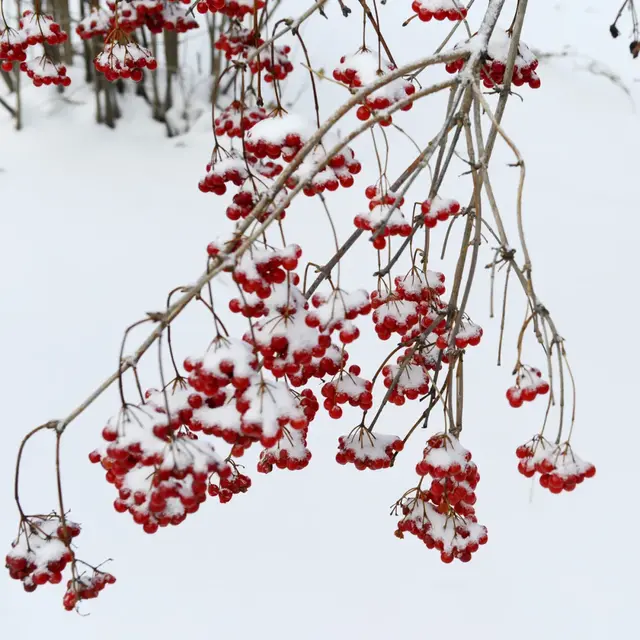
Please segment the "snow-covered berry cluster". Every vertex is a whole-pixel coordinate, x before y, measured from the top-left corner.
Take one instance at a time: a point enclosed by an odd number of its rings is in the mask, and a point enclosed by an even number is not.
[[[518,470],[522,475],[529,478],[533,477],[536,473],[540,474],[539,481],[541,486],[548,489],[551,493],[558,494],[564,491],[571,492],[587,478],[591,478],[597,473],[594,465],[583,460],[574,453],[568,442],[554,444],[545,439],[542,435],[536,435],[528,442],[517,448],[516,455],[519,459]]]
[[[67,589],[63,598],[63,606],[67,611],[71,611],[75,609],[81,600],[95,599],[108,584],[114,584],[117,580],[112,574],[92,568],[90,573],[84,573],[77,577],[67,582]]]
[[[349,404],[354,407],[359,407],[365,411],[373,407],[372,382],[360,377],[361,370],[358,365],[350,365],[348,372],[343,371],[333,380],[324,384],[321,390],[321,394],[325,398],[323,407],[328,411],[330,418],[337,419],[342,417],[343,410],[339,405]]]
[[[403,538],[405,532],[415,535],[429,548],[437,548],[444,563],[450,563],[455,559],[467,563],[479,547],[488,541],[487,529],[477,523],[474,506],[476,501],[475,490],[480,478],[476,466],[471,460],[471,453],[462,446],[456,437],[448,434],[437,434],[429,439],[421,460],[415,468],[421,479],[419,486],[405,494],[396,504],[396,511],[403,513],[396,532],[397,537]],[[422,485],[430,478],[429,488],[423,489]]]
[[[516,381],[515,385],[509,388],[506,393],[507,400],[512,407],[517,408],[522,406],[524,402],[531,402],[539,395],[544,395],[549,393],[550,387],[549,383],[542,378],[542,372],[534,367],[524,365],[520,365],[516,374]]]
[[[66,67],[63,65],[58,65],[51,60],[48,56],[44,55],[20,63],[20,70],[24,72],[33,82],[34,86],[38,87],[44,85],[67,86],[71,85],[71,80],[67,75]]]
[[[25,41],[28,46],[33,46],[37,44],[46,44],[54,46],[64,43],[68,39],[68,35],[64,32],[59,24],[55,22],[52,16],[39,13],[29,10],[25,10],[19,23],[19,26],[24,36]]]
[[[98,7],[92,7],[89,14],[80,20],[76,27],[76,33],[84,40],[89,40],[95,37],[100,37],[104,38],[110,30],[112,26],[112,14]]]
[[[488,44],[486,62],[481,69],[480,76],[485,87],[489,88],[500,87],[504,82],[504,74],[506,70],[511,41],[511,37],[505,30],[495,29]],[[538,61],[534,54],[524,42],[520,41],[518,45],[518,51],[515,60],[512,81],[514,86],[519,87],[528,84],[530,88],[535,89],[541,87],[541,81],[536,72]],[[464,58],[447,63],[446,70],[454,75],[464,67]],[[465,45],[473,45],[477,34],[465,43]]]
[[[198,188],[204,193],[214,193],[217,195],[222,195],[226,193],[227,189],[226,183],[230,182],[236,186],[240,187],[248,176],[247,166],[244,160],[237,155],[232,155],[206,165],[206,175],[198,182]]]
[[[338,442],[338,452],[335,459],[339,464],[344,465],[351,463],[360,471],[367,469],[376,470],[390,467],[396,454],[404,449],[404,444],[402,439],[394,435],[374,433],[363,426],[359,426],[350,433],[339,437]]]
[[[425,226],[432,228],[436,226],[439,221],[443,222],[460,213],[461,209],[459,202],[453,199],[446,199],[436,196],[430,200],[426,200],[421,203],[421,211]]]
[[[249,57],[253,53],[253,49],[248,49],[243,53],[243,57],[249,58],[249,67],[253,74],[264,72],[263,78],[265,82],[271,83],[275,80],[282,81],[292,72],[294,68],[289,58],[291,51],[290,45],[278,45],[263,49],[254,56]]]
[[[267,117],[267,113],[263,107],[247,107],[241,100],[235,100],[227,107],[214,120],[216,136],[228,135],[230,137],[242,137],[246,131],[250,129],[259,122]]]
[[[463,6],[461,0],[413,0],[412,5],[413,10],[421,21],[427,22],[433,19],[440,21],[448,20],[453,21],[460,21],[467,17],[467,8]]]
[[[1,69],[6,72],[12,71],[14,62],[22,62],[26,60],[26,52],[27,44],[25,34],[21,31],[16,30],[9,27],[2,28],[2,23],[0,23],[0,53]]]
[[[396,70],[396,66],[387,60],[379,58],[378,54],[366,49],[361,49],[353,55],[341,57],[339,65],[334,69],[333,74],[334,79],[347,85],[350,89],[355,90],[374,83],[390,73]],[[415,93],[415,87],[410,81],[403,78],[398,78],[372,92],[365,98],[363,103],[357,110],[356,114],[359,120],[366,121],[374,114],[385,109]],[[392,116],[388,115],[379,121],[382,126],[389,126],[392,122]],[[406,112],[413,107],[413,102],[409,102],[400,109]]]
[[[196,6],[198,12],[202,14],[209,12],[215,13],[219,12],[233,19],[242,20],[248,14],[263,9],[267,0],[200,0]]]
[[[115,42],[106,42],[103,50],[95,57],[94,64],[96,70],[104,74],[107,81],[113,81],[119,78],[130,79],[136,82],[142,80],[144,68],[151,70],[157,69],[157,62],[149,50],[135,43],[122,44]]]
[[[11,578],[22,581],[25,591],[32,592],[38,587],[48,583],[57,584],[62,581],[62,572],[73,559],[73,555],[69,548],[69,542],[80,534],[80,526],[68,520],[63,523],[59,516],[54,514],[46,517],[32,517],[24,519],[20,527],[19,535],[5,559],[7,569]]]

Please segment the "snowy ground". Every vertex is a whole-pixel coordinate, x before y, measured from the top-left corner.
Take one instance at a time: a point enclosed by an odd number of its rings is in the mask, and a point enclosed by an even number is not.
[[[311,430],[312,464],[303,472],[258,477],[249,493],[224,506],[211,501],[181,526],[150,537],[112,509],[113,491],[85,457],[98,441],[103,422],[118,407],[115,391],[107,394],[70,427],[64,442],[65,495],[74,517],[85,525],[79,541],[83,556],[99,562],[109,556],[118,582],[85,608],[89,618],[63,612],[60,588],[46,587],[29,596],[5,576],[0,579],[0,622],[8,637],[33,638],[173,638],[179,633],[244,640],[256,638],[421,638],[471,634],[484,640],[631,638],[639,563],[632,536],[640,523],[634,505],[635,453],[640,447],[635,406],[636,245],[638,236],[636,162],[640,125],[632,100],[640,98],[625,43],[608,38],[609,11],[594,2],[579,9],[532,7],[523,37],[538,49],[558,51],[567,44],[615,69],[632,92],[632,99],[607,79],[578,69],[587,63],[566,58],[541,65],[542,89],[511,101],[504,124],[527,160],[526,223],[538,291],[563,333],[578,382],[577,451],[598,466],[598,475],[570,495],[552,496],[516,473],[515,447],[536,432],[543,413],[538,405],[512,411],[502,397],[510,379],[511,356],[503,368],[494,368],[498,322],[488,320],[487,271],[469,309],[488,337],[467,359],[464,445],[472,450],[481,472],[478,510],[491,538],[469,565],[445,566],[416,540],[397,541],[387,507],[414,481],[413,460],[409,455],[391,470],[374,474],[338,467],[333,460],[337,437],[352,426],[318,417]],[[65,414],[115,367],[123,328],[147,312],[162,307],[168,289],[194,280],[203,267],[203,249],[224,223],[219,201],[195,188],[212,146],[207,115],[189,135],[167,141],[139,102],[128,105],[116,134],[92,124],[92,105],[61,105],[53,93],[32,92],[26,95],[25,131],[15,134],[0,113],[0,253],[1,337],[4,438],[0,458],[0,539],[8,547],[18,521],[11,492],[14,457],[21,437],[33,426]],[[53,439],[43,435],[28,450],[22,492],[29,511],[47,511],[54,503],[52,480]],[[176,326],[176,345],[186,354],[203,348],[208,338],[202,317],[195,310]],[[316,21],[305,31],[309,50],[321,51],[329,29],[335,41],[344,37],[344,53],[358,45],[343,23]],[[506,212],[514,201],[516,178],[507,149],[499,148],[493,167]],[[342,240],[347,236],[367,182],[364,175],[335,211]],[[344,285],[363,283],[373,269],[370,247],[361,247],[350,262]],[[287,224],[288,239],[304,245],[313,211],[300,208]],[[414,52],[421,45],[419,24],[390,32],[390,44]],[[382,431],[402,433],[416,410],[389,411]],[[524,305],[514,295],[507,354],[511,355]],[[428,113],[408,113],[401,124],[415,131],[423,118],[440,114],[437,99]],[[329,235],[319,242],[313,234],[310,259],[330,255]],[[361,343],[353,358],[371,368],[376,362]],[[232,292],[222,284],[217,292],[223,300]],[[149,384],[153,383],[154,362],[148,363]]]

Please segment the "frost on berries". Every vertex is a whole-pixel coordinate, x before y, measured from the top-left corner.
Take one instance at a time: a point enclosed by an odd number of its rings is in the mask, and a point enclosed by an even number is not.
[[[596,470],[594,465],[583,460],[574,453],[569,443],[552,444],[541,435],[536,435],[528,442],[517,448],[516,453],[519,460],[518,465],[518,471],[528,479],[538,474],[540,485],[556,495],[564,491],[571,492],[586,479],[595,476]]]
[[[405,532],[414,535],[430,549],[434,548],[440,552],[441,561],[449,564],[455,559],[468,563],[472,556],[488,539],[486,528],[477,523],[474,506],[476,502],[475,490],[480,479],[476,466],[471,459],[471,453],[462,446],[457,438],[449,434],[437,434],[429,439],[421,460],[416,466],[416,472],[421,479],[417,487],[408,491],[395,503],[393,512],[402,514],[395,535],[403,539]]]

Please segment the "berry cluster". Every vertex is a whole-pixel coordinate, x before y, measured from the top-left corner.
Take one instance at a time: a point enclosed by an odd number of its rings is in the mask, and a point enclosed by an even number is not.
[[[0,29],[0,51],[1,69],[6,72],[11,72],[14,62],[22,62],[26,60],[26,55],[25,51],[27,47],[26,39],[24,33],[7,27],[4,30]]]
[[[429,228],[434,228],[439,221],[446,221],[450,217],[458,215],[461,210],[459,202],[452,199],[446,199],[436,196],[431,200],[426,200],[421,203],[421,211],[425,226]]]
[[[47,15],[40,13],[35,13],[30,10],[25,10],[22,15],[22,19],[19,22],[19,26],[24,36],[25,41],[28,46],[32,46],[38,44],[58,45],[63,43],[68,39],[68,35],[61,28],[59,24],[55,22],[52,16]]]
[[[453,21],[460,21],[467,17],[467,10],[459,0],[414,0],[412,3],[413,10],[421,21],[427,22],[433,19],[440,21],[448,20]]]
[[[287,186],[293,188],[300,182],[304,183],[303,191],[305,195],[310,196],[322,193],[326,190],[331,192],[336,191],[339,187],[350,188],[354,183],[353,176],[359,174],[362,168],[361,163],[355,158],[355,154],[351,148],[347,147],[330,158],[323,169],[318,172],[318,166],[326,161],[326,154],[320,144],[309,153],[287,182]]]
[[[455,437],[445,434],[437,434],[429,439],[421,460],[415,468],[421,479],[419,486],[405,494],[396,504],[396,509],[402,512],[403,518],[399,521],[396,535],[401,539],[406,531],[419,538],[428,547],[439,550],[443,563],[450,563],[455,559],[467,563],[479,547],[488,541],[487,528],[477,523],[474,506],[476,499],[475,490],[480,479],[476,466],[471,460],[471,453],[463,447]],[[432,482],[427,490],[420,488],[429,475]]]
[[[548,489],[551,493],[558,494],[564,491],[571,492],[587,478],[593,478],[596,472],[595,466],[579,458],[573,451],[568,442],[560,444],[552,444],[541,435],[536,435],[527,443],[517,448],[516,453],[519,460],[518,471],[526,477],[531,478],[537,473],[541,474],[539,480],[541,486]]]
[[[80,20],[76,28],[76,33],[84,40],[89,40],[95,37],[105,37],[111,28],[112,20],[112,16],[103,9],[96,7],[92,7],[89,14]]]
[[[66,74],[66,67],[62,65],[56,65],[48,56],[44,55],[20,63],[20,70],[26,73],[29,78],[32,79],[34,86],[38,87],[43,85],[68,86],[71,84],[71,80]]]
[[[108,584],[114,584],[117,580],[112,574],[100,571],[96,569],[92,569],[90,574],[83,574],[67,582],[67,589],[63,598],[63,605],[66,611],[70,611],[75,609],[81,600],[95,599]]]
[[[96,70],[104,74],[106,79],[111,82],[120,78],[131,79],[136,82],[142,80],[144,67],[151,70],[157,69],[157,62],[149,50],[134,43],[121,44],[114,42],[106,42],[103,51],[96,56],[94,63]]]
[[[495,29],[488,45],[485,64],[481,70],[480,76],[485,87],[490,88],[499,87],[503,84],[511,41],[511,36],[506,32],[500,29]],[[533,90],[541,87],[541,82],[536,73],[538,61],[533,53],[524,42],[520,42],[514,64],[512,82],[514,86],[519,87],[528,84]],[[447,72],[454,74],[460,71],[464,65],[464,58],[447,63],[446,68]],[[478,35],[474,35],[466,44],[475,44],[474,39]]]
[[[164,415],[158,411],[160,402],[123,409],[101,432],[106,445],[90,454],[91,461],[102,465],[106,472],[106,479],[118,489],[118,496],[113,505],[117,512],[129,512],[137,524],[141,525],[146,533],[153,534],[160,527],[179,524],[190,514],[195,513],[206,498],[207,480],[210,474],[217,473],[222,477],[230,474],[230,467],[219,458],[211,444],[199,441],[193,432],[181,428],[182,423],[189,421],[188,394],[179,388],[161,394],[165,401]],[[188,413],[173,413],[178,406]]]
[[[267,474],[271,472],[274,466],[279,469],[293,471],[300,470],[307,467],[312,456],[307,447],[307,429],[291,430],[284,428],[282,436],[274,446],[265,449],[261,452],[259,461],[257,467],[258,472]]]
[[[543,379],[541,371],[534,367],[524,365],[520,365],[516,375],[516,384],[508,389],[506,393],[507,400],[512,407],[517,408],[522,406],[524,402],[531,402],[539,395],[544,395],[548,393],[550,389],[549,383]]]
[[[354,407],[359,407],[365,411],[373,407],[372,382],[364,379],[360,377],[361,370],[358,365],[350,365],[348,372],[341,371],[337,378],[324,384],[321,390],[321,394],[325,399],[323,405],[328,412],[330,417],[334,419],[338,419],[342,417],[343,410],[339,405],[348,404]]]
[[[367,469],[376,470],[390,467],[396,454],[404,449],[404,444],[402,439],[394,435],[373,433],[363,426],[359,426],[348,435],[340,436],[338,440],[339,445],[336,460],[339,464],[344,465],[351,463],[360,471]]]
[[[291,48],[287,45],[269,47],[260,51],[256,56],[252,57],[249,62],[249,67],[253,74],[257,74],[264,71],[263,80],[268,83],[272,83],[274,80],[283,81],[293,70],[293,65],[288,57],[291,52]],[[251,47],[243,52],[243,57],[248,58],[253,51]]]
[[[394,280],[396,294],[399,299],[416,303],[425,302],[430,302],[438,296],[444,295],[446,289],[444,285],[445,277],[442,273],[428,270],[423,272],[414,267],[404,276],[396,276]]]
[[[363,48],[353,55],[341,57],[339,65],[334,69],[333,74],[334,79],[347,85],[350,89],[355,90],[379,81],[383,77],[396,70],[395,65],[385,59],[380,60],[378,54]],[[403,99],[415,93],[415,86],[408,80],[398,78],[374,91],[366,97],[356,113],[359,120],[366,121],[375,113],[386,109]],[[392,123],[392,116],[389,115],[380,120],[380,125],[387,126]],[[413,102],[409,102],[400,109],[406,111],[411,110]]]
[[[242,137],[246,131],[250,129],[259,122],[267,117],[267,112],[261,107],[247,107],[241,100],[235,100],[227,107],[226,107],[214,121],[216,136],[228,135],[230,137]]]
[[[383,296],[378,290],[371,293],[371,303],[373,311],[372,318],[375,325],[375,330],[378,336],[382,340],[388,340],[392,333],[404,334],[415,325],[417,324],[420,318],[420,313],[417,303],[403,299],[393,291]]]
[[[6,566],[12,579],[22,581],[25,591],[32,592],[38,587],[47,583],[56,584],[60,583],[62,579],[62,573],[68,564],[73,561],[73,556],[69,548],[69,542],[80,534],[80,526],[67,520],[64,526],[57,514],[46,517],[32,517],[24,519],[21,525],[19,537],[12,545],[12,549],[5,558]]]
[[[215,13],[219,12],[233,19],[242,20],[246,15],[264,8],[266,0],[201,0],[197,5],[197,11],[202,14],[208,11]]]
[[[255,31],[244,28],[237,24],[232,24],[228,31],[219,36],[214,45],[217,50],[224,52],[226,60],[230,60],[237,56],[248,57],[249,48],[256,48],[264,43]]]
[[[227,191],[226,183],[230,182],[236,186],[241,186],[248,175],[247,166],[243,159],[234,154],[221,160],[206,165],[206,176],[202,178],[198,184],[199,189],[204,193],[214,193],[217,195],[223,195]]]
[[[474,323],[469,319],[462,319],[455,338],[454,344],[457,349],[464,349],[468,346],[476,346],[480,343],[483,333],[482,328]],[[449,346],[451,330],[447,330],[439,334],[436,343],[436,347],[443,350]]]
[[[226,504],[232,499],[234,495],[242,494],[246,493],[251,486],[252,482],[249,476],[239,472],[236,464],[230,464],[231,471],[229,475],[220,477],[218,484],[211,479],[208,488],[208,494],[212,497],[218,497],[220,504]]]
[[[405,399],[414,400],[428,392],[430,379],[426,369],[422,364],[416,363],[407,363],[403,368],[401,364],[404,360],[405,356],[399,356],[397,360],[398,365],[385,365],[382,370],[384,378],[384,386],[388,389],[392,387],[394,380],[398,379],[389,397],[389,402],[400,406],[405,403]]]
[[[307,122],[294,114],[283,114],[273,113],[271,116],[259,122],[246,134],[245,141],[246,151],[260,159],[267,158],[274,160],[281,157],[285,162],[290,162],[310,137],[314,128]]]
[[[311,299],[312,308],[304,320],[309,327],[318,327],[321,332],[330,334],[338,330],[341,342],[345,344],[352,342],[359,337],[359,330],[351,321],[355,320],[359,315],[367,315],[372,309],[368,293],[364,289],[348,292],[341,289],[335,289],[328,295],[318,293],[314,294]]]

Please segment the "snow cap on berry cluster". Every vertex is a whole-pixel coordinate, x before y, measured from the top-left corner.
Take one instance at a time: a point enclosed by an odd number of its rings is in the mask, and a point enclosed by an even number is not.
[[[281,437],[273,447],[265,448],[261,453],[257,468],[260,473],[270,473],[274,466],[279,469],[294,471],[303,469],[308,465],[311,458],[311,453],[307,447],[306,434],[306,430],[290,430],[285,428]]]
[[[440,21],[446,20],[455,21],[462,21],[467,15],[467,8],[463,6],[462,0],[413,0],[412,5],[413,10],[421,21],[427,22],[433,19]]]
[[[102,36],[104,38],[111,28],[113,16],[112,14],[98,7],[92,7],[89,14],[80,20],[76,27],[76,33],[84,40],[88,40],[94,37]]]
[[[340,464],[353,463],[358,470],[370,469],[375,470],[390,467],[395,454],[403,449],[404,445],[402,441],[398,436],[371,432],[364,427],[358,427],[349,434],[338,437],[339,446],[336,461]]]

